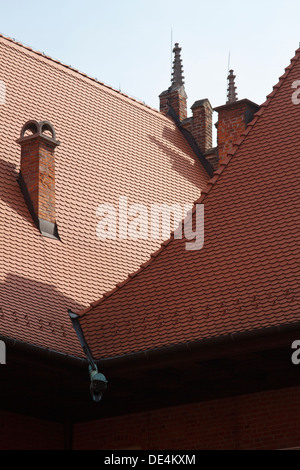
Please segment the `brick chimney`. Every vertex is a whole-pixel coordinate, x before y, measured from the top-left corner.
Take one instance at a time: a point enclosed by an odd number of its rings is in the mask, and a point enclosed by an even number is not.
[[[162,92],[159,96],[160,102],[160,110],[163,114],[167,114],[171,105],[179,120],[182,121],[187,118],[187,97],[184,86],[184,78],[182,68],[180,52],[181,50],[177,42],[173,50],[174,56],[172,78],[172,84],[167,90]]]
[[[212,146],[212,118],[213,110],[211,105],[208,99],[202,99],[204,100],[199,100],[194,103],[191,108],[192,112],[191,128],[191,132],[199,147],[202,153],[206,153]]]
[[[20,138],[16,141],[21,147],[21,161],[18,181],[20,186],[29,210],[37,227],[43,236],[59,239],[56,221],[55,202],[55,167],[54,150],[60,144],[57,140],[53,126],[47,121],[38,122],[34,120],[27,121],[21,131]]]
[[[228,153],[232,148],[234,143],[238,140],[241,135],[246,128],[248,123],[253,119],[254,114],[258,111],[259,107],[257,104],[247,99],[238,100],[234,81],[235,77],[231,69],[228,76],[228,91],[226,104],[213,109],[218,112],[218,122],[216,123],[217,131],[217,143],[219,162],[221,163],[226,157]]]

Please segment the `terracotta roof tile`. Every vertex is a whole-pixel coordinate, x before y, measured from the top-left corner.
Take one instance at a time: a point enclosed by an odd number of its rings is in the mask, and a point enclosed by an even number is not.
[[[119,196],[127,195],[129,204],[137,202],[148,206],[153,203],[191,203],[199,197],[201,188],[207,184],[208,176],[181,133],[171,119],[151,108],[63,64],[0,35],[0,80],[6,84],[6,104],[0,104],[0,257],[0,303],[3,313],[0,319],[0,334],[69,354],[83,355],[66,309],[81,310],[122,281],[133,271],[149,259],[151,253],[160,246],[160,240],[99,240],[96,235],[97,218],[96,211],[99,204],[110,202],[117,207]],[[20,159],[20,149],[16,142],[23,124],[30,119],[51,121],[61,145],[55,150],[57,222],[62,242],[43,238],[34,225],[17,182]]]
[[[300,77],[300,48],[295,57],[255,117],[201,194],[197,203],[205,203],[205,244],[201,251],[186,251],[185,241],[172,238],[164,242],[147,264],[113,292],[109,298],[103,297],[91,307],[80,312],[80,320],[86,339],[96,358],[110,357],[159,347],[299,321],[299,277],[300,167],[299,163],[300,147],[300,107],[292,102],[292,83]],[[118,334],[112,334],[110,330],[111,321],[119,324]],[[104,341],[99,341],[99,326],[106,332]],[[134,324],[134,328],[128,332],[127,323],[130,319]]]

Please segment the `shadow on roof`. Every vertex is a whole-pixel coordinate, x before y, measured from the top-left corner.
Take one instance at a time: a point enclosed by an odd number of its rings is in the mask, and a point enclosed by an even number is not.
[[[3,201],[28,222],[36,229],[37,229],[35,224],[30,214],[18,183],[18,178],[19,174],[16,169],[16,165],[6,161],[0,158],[0,197]]]
[[[190,160],[185,156],[181,153],[176,151],[172,148],[166,145],[163,141],[159,141],[156,137],[148,134],[150,141],[156,145],[160,149],[169,157],[172,164],[172,169],[173,169],[196,187],[200,188],[197,184],[197,180],[199,184],[199,176],[201,176],[201,167],[197,168],[196,164],[192,164]],[[197,161],[197,157],[195,155],[195,162]]]
[[[75,334],[67,312],[68,308],[74,311],[79,311],[85,308],[73,299],[59,292],[54,286],[31,279],[20,276],[16,274],[8,273],[4,283],[0,284],[0,328],[5,336],[14,337],[17,331],[21,332],[23,341],[44,343],[44,347],[50,347],[60,350],[60,346],[70,339],[74,342]]]

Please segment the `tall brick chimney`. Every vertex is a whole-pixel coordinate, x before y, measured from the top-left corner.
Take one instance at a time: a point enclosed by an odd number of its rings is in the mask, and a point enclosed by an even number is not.
[[[213,170],[217,170],[218,166],[218,157],[216,148],[212,148],[212,131],[213,109],[211,105],[209,100],[206,98],[201,100],[197,100],[191,107],[192,113],[192,117],[188,118],[182,125],[191,133],[204,157],[209,163],[212,166]]]
[[[43,236],[59,239],[56,221],[55,200],[55,167],[54,150],[60,144],[56,139],[54,128],[49,122],[45,121],[38,122],[34,120],[27,121],[21,131],[20,138],[16,141],[21,147],[21,161],[18,181],[20,186],[29,210],[37,227]],[[27,136],[28,131],[31,133]]]
[[[173,50],[174,55],[173,68],[172,79],[172,83],[170,87],[159,95],[160,103],[160,110],[163,114],[167,114],[171,105],[176,114],[180,121],[182,121],[187,118],[187,97],[184,86],[184,78],[182,68],[180,52],[181,50],[177,42]]]
[[[235,77],[231,69],[228,76],[228,91],[226,104],[213,109],[218,112],[218,121],[216,125],[217,129],[217,142],[219,163],[221,163],[226,157],[228,153],[232,148],[234,143],[238,140],[241,135],[246,128],[248,123],[253,119],[254,114],[258,111],[259,107],[257,104],[247,99],[238,100],[234,81]]]
[[[212,146],[212,118],[213,110],[211,105],[208,99],[197,100],[191,107],[192,113],[191,128],[191,132],[197,143],[200,149],[203,153],[207,152]]]

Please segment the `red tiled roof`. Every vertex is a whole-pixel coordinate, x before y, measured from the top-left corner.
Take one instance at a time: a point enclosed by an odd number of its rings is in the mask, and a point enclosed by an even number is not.
[[[139,203],[147,205],[154,203],[191,203],[200,196],[200,189],[207,184],[208,176],[197,158],[172,120],[153,109],[56,61],[0,35],[0,79],[6,86],[6,103],[0,105],[0,215],[1,219],[0,238],[0,303],[0,335],[9,337],[65,353],[83,356],[82,351],[66,310],[81,310],[89,305],[91,299],[97,298],[123,280],[149,258],[150,254],[160,246],[160,240],[99,240],[96,235],[97,218],[96,209],[101,203],[111,203],[117,206],[119,196],[128,196],[128,204]],[[20,148],[17,142],[23,124],[30,119],[51,121],[61,145],[55,150],[56,180],[56,208],[58,228],[61,242],[42,237],[34,225],[17,181],[20,161]]]
[[[225,161],[215,173],[197,203],[203,203],[205,208],[205,240],[203,249],[199,251],[186,251],[185,240],[169,238],[149,261],[122,284],[80,313],[79,319],[87,342],[95,358],[99,359],[150,349],[299,321],[300,317],[299,296],[300,149],[300,105],[293,104],[292,95],[295,91],[291,84],[300,78],[300,48],[275,87]]]

